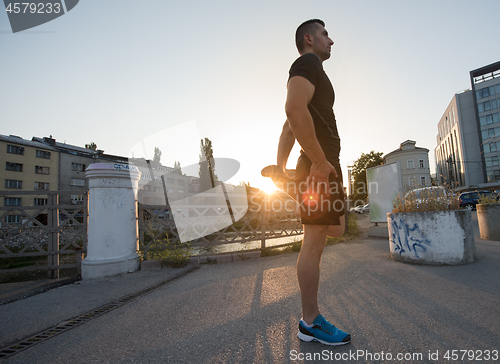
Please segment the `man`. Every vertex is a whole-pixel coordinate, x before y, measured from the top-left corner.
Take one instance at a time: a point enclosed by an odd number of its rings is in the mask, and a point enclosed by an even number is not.
[[[323,21],[316,19],[305,21],[298,27],[296,33],[296,43],[300,56],[292,65],[290,71],[285,109],[287,118],[279,141],[277,161],[277,174],[282,176],[287,173],[285,167],[290,152],[296,139],[301,147],[301,154],[297,164],[294,181],[295,189],[290,193],[301,205],[301,218],[304,225],[304,237],[297,264],[297,275],[301,293],[303,317],[300,321],[298,336],[302,341],[316,341],[329,345],[341,345],[350,342],[350,335],[330,324],[319,312],[318,299],[318,292],[321,256],[328,236],[341,236],[344,231],[344,197],[341,171],[339,162],[340,144],[333,108],[334,98],[334,90],[322,66],[322,62],[330,58],[331,47],[334,43],[329,37]],[[289,182],[288,191],[292,190]]]

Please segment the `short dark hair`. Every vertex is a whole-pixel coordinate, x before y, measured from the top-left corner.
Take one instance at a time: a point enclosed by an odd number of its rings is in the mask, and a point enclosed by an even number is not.
[[[304,36],[307,34],[313,34],[313,33],[317,28],[318,24],[322,25],[324,28],[325,24],[322,20],[318,19],[311,19],[304,22],[297,28],[295,37],[296,41],[296,45],[299,52],[299,53],[303,51],[305,47]]]

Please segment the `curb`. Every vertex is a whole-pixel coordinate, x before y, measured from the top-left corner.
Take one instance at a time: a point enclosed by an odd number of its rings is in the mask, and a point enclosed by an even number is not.
[[[251,252],[244,252],[228,254],[224,254],[205,256],[196,256],[190,257],[189,264],[195,265],[206,264],[214,264],[236,262],[252,259],[261,258],[261,251],[253,251]],[[161,261],[157,260],[148,260],[143,262],[142,260],[140,270],[143,271],[160,270],[167,267],[162,265]]]

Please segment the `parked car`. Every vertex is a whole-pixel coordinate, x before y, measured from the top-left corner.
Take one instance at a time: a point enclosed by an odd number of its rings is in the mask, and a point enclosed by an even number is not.
[[[446,199],[447,198],[447,194],[443,186],[433,186],[431,187],[426,187],[417,189],[410,191],[405,195],[405,199],[410,199],[416,201],[418,201],[429,196]]]
[[[365,204],[367,205],[364,205],[362,209],[363,209],[363,212],[367,212],[368,213],[370,211],[369,206],[369,204]]]
[[[499,195],[492,191],[473,191],[471,192],[466,192],[462,193],[459,197],[459,201],[460,207],[475,210],[478,202],[481,197],[491,197],[496,198],[497,202],[499,199]]]
[[[353,210],[353,212],[359,213],[360,214],[364,213],[364,205],[360,205],[356,206]]]

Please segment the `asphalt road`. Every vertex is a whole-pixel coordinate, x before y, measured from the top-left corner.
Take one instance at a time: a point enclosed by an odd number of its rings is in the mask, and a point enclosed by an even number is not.
[[[329,347],[314,343],[302,343],[296,337],[300,313],[300,298],[295,273],[296,253],[225,264],[208,265],[129,303],[8,358],[5,363],[321,363],[327,362],[364,363],[392,362],[409,363],[441,363],[464,362],[481,357],[481,362],[500,362],[491,360],[500,349],[500,243],[476,239],[477,259],[475,263],[461,266],[417,266],[393,261],[389,256],[389,245],[387,239],[367,238],[366,228],[369,224],[366,216],[360,216],[361,236],[353,241],[327,246],[323,257],[319,297],[321,312],[331,321],[352,335],[352,343],[341,347]],[[41,320],[57,322],[104,302],[108,295],[118,296],[134,289],[127,280],[132,280],[136,287],[142,286],[134,274],[105,281],[66,286],[0,307],[0,316],[9,322],[2,330],[3,340],[14,340],[37,330],[29,327],[30,319],[34,326]],[[144,278],[144,286],[162,278],[161,272]],[[452,359],[456,355],[464,360],[446,360],[446,353]]]

